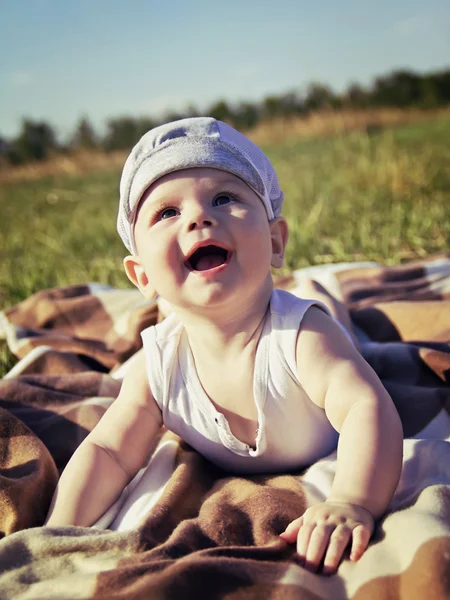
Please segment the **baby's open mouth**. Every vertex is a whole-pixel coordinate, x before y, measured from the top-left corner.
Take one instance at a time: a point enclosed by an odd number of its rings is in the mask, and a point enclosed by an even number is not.
[[[188,258],[187,263],[189,268],[195,271],[204,271],[218,267],[227,262],[229,252],[225,249],[215,245],[208,245],[199,248]]]

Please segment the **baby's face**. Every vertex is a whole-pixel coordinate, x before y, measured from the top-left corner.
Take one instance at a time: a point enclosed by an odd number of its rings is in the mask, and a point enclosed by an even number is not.
[[[257,290],[270,278],[270,267],[273,260],[273,222],[269,223],[263,203],[254,191],[236,176],[216,169],[206,168],[196,168],[179,171],[162,177],[147,190],[141,201],[134,229],[135,242],[137,250],[137,283],[147,298],[157,293],[176,307],[184,308],[201,307],[239,301],[239,294],[250,288]]]

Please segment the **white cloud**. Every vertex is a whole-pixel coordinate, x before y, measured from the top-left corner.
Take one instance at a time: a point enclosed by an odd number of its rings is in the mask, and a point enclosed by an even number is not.
[[[146,103],[142,105],[140,109],[142,113],[151,115],[158,114],[163,114],[172,111],[182,110],[185,109],[188,103],[187,99],[183,99],[177,96],[172,96],[169,95],[165,96],[160,96],[149,99]]]
[[[253,77],[261,77],[263,74],[263,69],[262,65],[251,63],[238,63],[233,69],[233,75],[241,78],[245,79]]]
[[[22,71],[12,73],[11,78],[11,83],[16,87],[23,87],[31,85],[33,82],[33,77],[30,73]]]
[[[433,21],[431,17],[424,15],[418,15],[416,16],[410,17],[398,22],[394,28],[394,32],[398,35],[406,37],[409,36],[413,36],[422,32],[427,29],[432,25]]]
[[[40,9],[44,9],[44,10],[50,7],[52,3],[52,0],[34,0],[36,6]]]

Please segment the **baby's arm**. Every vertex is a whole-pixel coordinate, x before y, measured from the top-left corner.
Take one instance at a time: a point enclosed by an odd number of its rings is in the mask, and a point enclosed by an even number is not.
[[[402,465],[402,426],[393,402],[373,370],[356,350],[336,323],[318,308],[312,307],[305,316],[297,344],[297,362],[300,381],[311,399],[324,409],[333,427],[340,432],[337,456],[337,470],[328,501],[312,507],[301,517],[289,525],[283,537],[288,541],[297,541],[297,548],[307,567],[315,570],[324,559],[324,572],[334,572],[347,545],[352,541],[350,559],[357,560],[364,553],[373,532],[374,520],[385,512],[397,485]]]
[[[123,382],[120,394],[103,416],[98,424],[77,449],[62,474],[54,495],[46,522],[46,526],[64,526],[68,525],[91,526],[110,507],[133,477],[144,464],[155,437],[162,423],[160,411],[150,391],[146,374],[143,352],[131,367]]]

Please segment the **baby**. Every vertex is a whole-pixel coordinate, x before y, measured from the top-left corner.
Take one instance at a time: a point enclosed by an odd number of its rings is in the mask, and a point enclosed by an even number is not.
[[[358,560],[368,545],[376,520],[384,513],[396,488],[402,465],[402,430],[399,417],[384,387],[326,306],[316,300],[306,300],[273,288],[271,267],[282,267],[289,228],[280,213],[283,197],[274,168],[260,149],[231,126],[207,117],[185,119],[157,127],[142,137],[127,159],[122,176],[118,231],[131,254],[123,260],[126,274],[148,300],[158,295],[171,306],[172,312],[163,322],[142,332],[144,351],[137,356],[124,379],[119,396],[73,456],[62,475],[49,512],[47,526],[75,525],[90,526],[108,509],[143,465],[162,423],[213,462],[232,473],[287,472],[305,467],[337,448],[337,470],[329,498],[300,514],[280,536],[287,542],[296,542],[300,559],[309,570],[334,573],[346,547],[350,546],[350,560]]]

